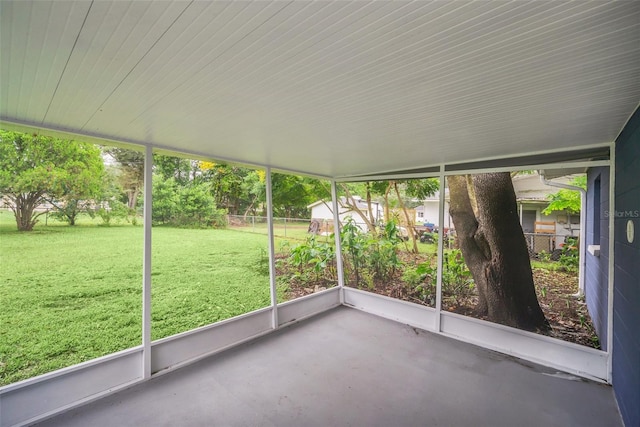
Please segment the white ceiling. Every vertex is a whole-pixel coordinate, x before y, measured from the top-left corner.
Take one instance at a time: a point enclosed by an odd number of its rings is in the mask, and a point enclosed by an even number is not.
[[[143,143],[190,153],[330,177],[368,174],[612,142],[640,101],[640,2],[438,1],[405,2],[323,1],[187,2],[147,1],[0,1],[0,118],[6,126],[20,124],[128,142]]]

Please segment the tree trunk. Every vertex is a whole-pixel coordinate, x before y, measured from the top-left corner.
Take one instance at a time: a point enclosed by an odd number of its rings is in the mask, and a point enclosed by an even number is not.
[[[37,222],[37,218],[45,212],[37,213],[34,212],[35,208],[41,203],[42,192],[36,192],[34,193],[18,194],[14,196],[9,195],[9,197],[13,202],[13,206],[10,208],[13,210],[18,231],[32,231]]]
[[[127,206],[129,210],[134,211],[135,211],[137,203],[137,199],[140,192],[140,188],[139,186],[135,186],[135,187],[127,191],[126,190],[127,200]]]
[[[415,234],[411,219],[409,215],[405,205],[401,197],[398,187],[397,182],[393,181],[393,186],[397,195],[399,204],[405,216],[407,223],[406,229],[409,235],[408,237],[412,240],[412,249],[413,253],[418,254],[419,250],[418,248]]]
[[[349,209],[357,213],[365,223],[369,231],[373,233],[375,232],[375,223],[371,221],[365,212],[358,208],[356,199],[351,195],[346,185],[342,185],[342,187],[345,192],[345,202],[344,204],[340,202],[340,207]]]
[[[385,188],[384,199],[384,221],[385,223],[389,221],[390,219],[389,197],[389,194],[392,188],[392,182],[389,182],[386,189]]]
[[[366,184],[366,200],[370,223],[374,225],[374,228],[376,224],[377,226],[377,221],[376,217],[378,212],[376,207],[376,215],[374,216],[372,205],[371,189],[370,184],[368,181]]]
[[[460,248],[478,289],[479,301],[476,310],[480,315],[486,315],[491,321],[527,330],[548,330],[549,326],[537,300],[526,242],[519,221],[515,193],[509,173],[489,173],[470,176],[453,176],[448,178],[450,194],[450,214],[454,224]]]

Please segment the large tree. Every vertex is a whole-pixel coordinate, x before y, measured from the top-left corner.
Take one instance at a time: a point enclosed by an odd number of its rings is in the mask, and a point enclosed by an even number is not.
[[[125,194],[127,198],[127,206],[130,210],[135,211],[138,198],[143,189],[144,183],[144,153],[139,151],[129,149],[113,147],[110,147],[103,150],[112,157],[119,165],[116,178]]]
[[[479,300],[476,309],[477,313],[495,322],[527,330],[547,330],[549,326],[537,300],[526,243],[519,220],[514,189],[510,173],[488,173],[448,177],[450,196],[450,213],[455,226],[460,248],[477,286]]]
[[[104,168],[99,149],[91,144],[43,136],[0,130],[0,193],[9,199],[11,208],[14,213],[18,230],[23,231],[31,231],[44,211],[39,212],[35,209],[47,200],[53,201],[61,207],[77,205],[78,201],[95,196],[99,188]]]

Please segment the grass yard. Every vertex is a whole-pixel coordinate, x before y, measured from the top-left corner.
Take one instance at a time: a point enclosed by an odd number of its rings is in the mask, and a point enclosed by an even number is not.
[[[0,386],[141,344],[141,302],[143,229],[139,226],[123,225],[101,227],[85,217],[73,228],[48,219],[48,226],[40,225],[31,233],[17,233],[12,212],[0,211],[0,365]],[[263,235],[226,230],[200,230],[153,227],[152,302],[152,338],[157,339],[267,306],[270,300],[268,270],[266,259],[267,238]]]

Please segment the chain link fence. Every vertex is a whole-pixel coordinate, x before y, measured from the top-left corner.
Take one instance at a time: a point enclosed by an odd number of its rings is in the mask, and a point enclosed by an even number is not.
[[[273,219],[274,223],[274,235],[282,237],[304,240],[310,232],[310,228],[313,224],[311,219],[299,218],[276,218]],[[228,227],[234,230],[267,235],[268,231],[267,216],[235,215],[228,215]]]
[[[559,257],[560,252],[563,246],[566,242],[567,238],[577,238],[577,236],[542,233],[524,233],[530,257],[535,259],[538,258],[540,253],[551,254],[551,260],[556,261]]]

